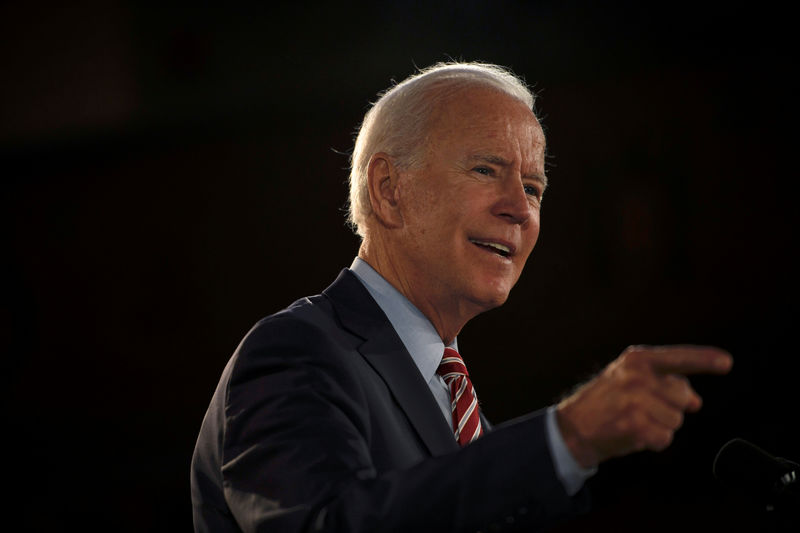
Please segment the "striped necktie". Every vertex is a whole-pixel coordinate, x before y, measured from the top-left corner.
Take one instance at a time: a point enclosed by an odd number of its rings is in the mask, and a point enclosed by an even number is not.
[[[480,420],[477,397],[475,393],[463,360],[458,352],[450,348],[445,348],[444,355],[437,372],[445,381],[449,387],[451,396],[451,408],[455,438],[463,446],[473,441],[483,434]]]

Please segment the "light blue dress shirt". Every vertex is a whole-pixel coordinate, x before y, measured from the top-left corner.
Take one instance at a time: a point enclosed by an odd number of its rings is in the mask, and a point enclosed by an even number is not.
[[[411,356],[437,402],[448,425],[452,424],[449,389],[445,382],[436,372],[443,355],[445,346],[432,324],[414,305],[366,262],[357,256],[349,268],[362,283],[387,317]],[[547,440],[556,472],[567,493],[572,496],[579,491],[584,482],[596,472],[596,468],[584,469],[574,459],[568,449],[558,428],[555,413],[555,406],[551,406],[546,413],[546,424]],[[449,347],[457,350],[457,339]]]

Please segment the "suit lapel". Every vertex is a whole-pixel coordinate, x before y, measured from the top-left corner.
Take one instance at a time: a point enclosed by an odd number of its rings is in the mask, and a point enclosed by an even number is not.
[[[385,382],[398,404],[432,455],[439,455],[459,449],[450,428],[443,418],[439,407],[408,352],[383,312],[354,274],[345,269],[340,274],[336,281],[322,293],[330,299],[344,327],[365,340],[357,349]]]

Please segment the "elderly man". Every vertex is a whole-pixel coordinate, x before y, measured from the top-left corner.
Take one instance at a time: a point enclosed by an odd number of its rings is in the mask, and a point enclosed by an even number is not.
[[[729,354],[710,347],[631,347],[606,369],[560,404],[494,428],[481,416],[472,382],[457,349],[457,335],[471,318],[505,302],[538,238],[542,197],[546,187],[544,133],[533,111],[533,97],[524,84],[509,72],[491,64],[439,64],[402,82],[384,94],[365,116],[353,153],[350,197],[351,219],[363,241],[356,259],[323,294],[303,299],[258,323],[245,337],[225,369],[203,423],[192,463],[191,480],[195,527],[199,531],[472,531],[495,527],[533,529],[550,525],[586,507],[585,481],[603,459],[643,449],[659,450],[667,447],[685,412],[699,409],[700,400],[683,375],[695,372],[725,373],[732,364]]]

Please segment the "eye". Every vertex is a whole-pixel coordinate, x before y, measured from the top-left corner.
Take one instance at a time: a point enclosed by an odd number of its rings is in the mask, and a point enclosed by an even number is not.
[[[540,198],[541,194],[539,190],[536,186],[532,185],[525,185],[524,188],[525,193],[529,196],[535,197],[536,199]]]
[[[487,167],[479,166],[481,167],[477,167],[473,168],[473,171],[483,175],[487,175],[488,176],[493,175],[493,169]]]

